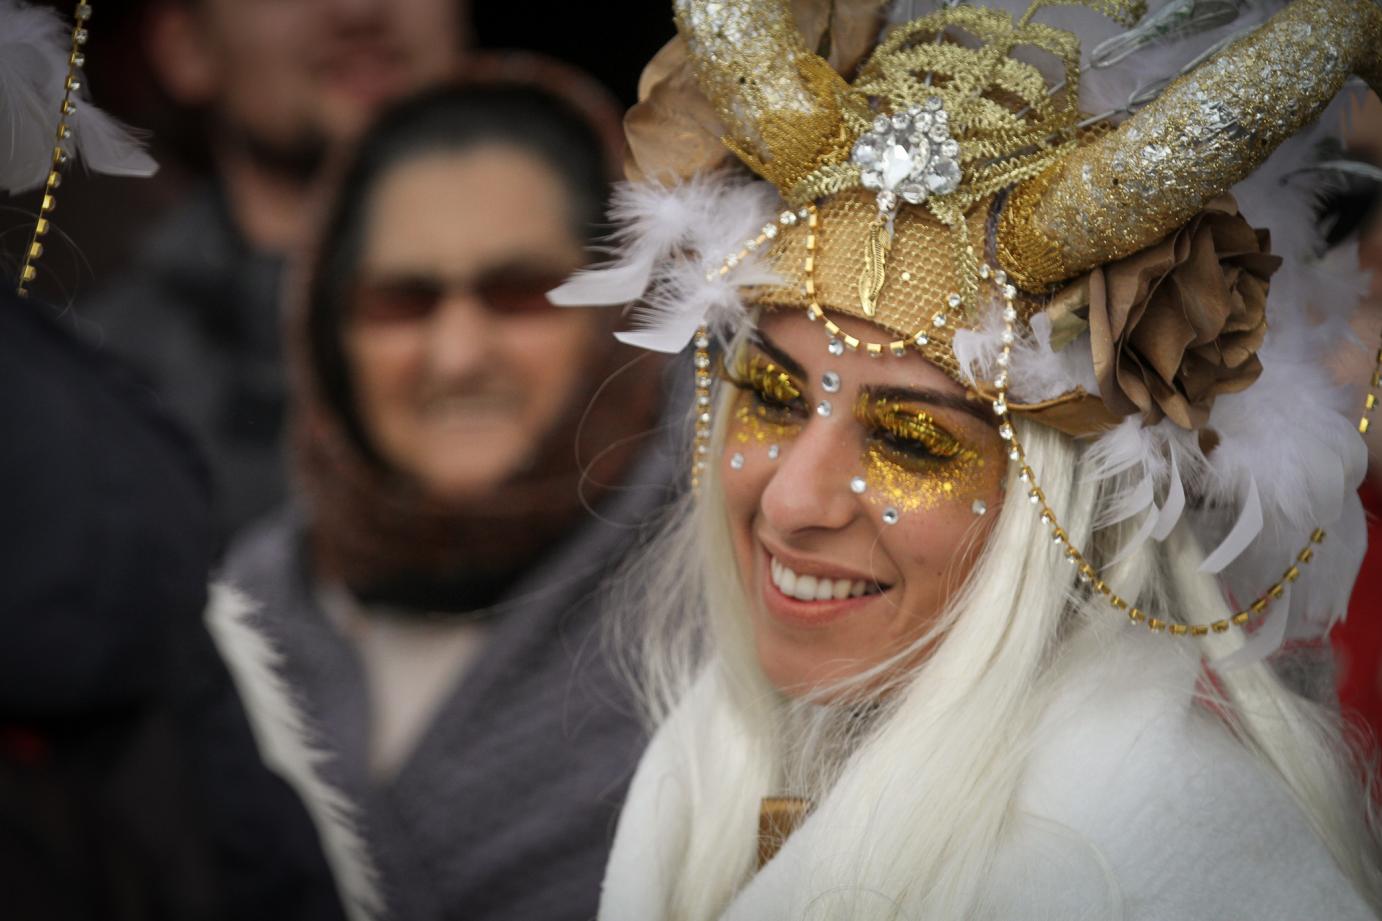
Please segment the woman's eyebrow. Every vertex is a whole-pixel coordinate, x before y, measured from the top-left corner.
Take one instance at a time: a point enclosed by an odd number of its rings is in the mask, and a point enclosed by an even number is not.
[[[751,342],[772,358],[789,373],[804,379],[807,375],[803,367],[795,360],[767,337],[760,331],[756,331]]]
[[[860,388],[863,395],[869,398],[898,402],[917,402],[950,409],[967,413],[991,426],[997,427],[998,423],[996,415],[980,404],[963,396],[933,390],[888,386],[866,386]]]

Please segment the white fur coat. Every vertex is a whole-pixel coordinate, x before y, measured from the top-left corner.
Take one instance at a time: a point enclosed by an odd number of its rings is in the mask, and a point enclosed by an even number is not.
[[[1147,663],[1147,645],[1139,641],[1109,654],[1099,665],[1067,681],[1046,713],[1017,796],[1009,831],[995,859],[979,917],[988,921],[1283,921],[1366,919],[1373,917],[1338,869],[1281,781],[1257,764],[1192,697],[1198,664],[1177,655]],[[639,766],[619,827],[603,890],[600,921],[655,921],[666,917],[668,880],[679,860],[679,844],[688,819],[682,796],[685,748],[674,744],[677,733],[691,732],[706,763],[735,757],[735,740],[714,682],[705,677],[656,737]],[[834,899],[815,890],[810,868],[830,848],[831,830],[809,817],[775,856],[736,896],[722,916],[725,921],[792,921],[859,917],[859,899],[846,915],[826,905]],[[902,895],[884,893],[876,900],[881,916],[907,919],[926,917]],[[889,821],[886,803],[859,807],[860,821]]]

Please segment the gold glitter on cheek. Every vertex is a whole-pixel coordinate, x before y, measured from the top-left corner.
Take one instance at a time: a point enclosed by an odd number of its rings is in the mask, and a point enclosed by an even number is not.
[[[774,443],[795,436],[800,430],[800,423],[782,423],[763,418],[756,406],[756,397],[751,391],[745,390],[738,395],[734,405],[733,419],[727,439],[742,445],[751,443],[762,444]]]
[[[946,502],[961,500],[967,502],[980,495],[985,489],[985,460],[976,450],[964,449],[951,458],[924,462],[912,461],[905,462],[896,456],[896,452],[875,444],[868,447],[865,456],[866,478],[870,490],[890,506],[902,511],[932,510]]]

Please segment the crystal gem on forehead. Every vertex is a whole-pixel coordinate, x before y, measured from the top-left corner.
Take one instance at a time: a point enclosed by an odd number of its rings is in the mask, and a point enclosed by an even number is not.
[[[867,483],[862,477],[856,476],[850,480],[850,488],[853,493],[858,494],[863,494],[867,489]]]
[[[831,371],[827,371],[822,375],[821,384],[823,390],[828,393],[835,393],[839,391],[841,387],[841,379],[838,373]]]
[[[851,163],[860,169],[860,182],[864,187],[878,192],[878,207],[881,212],[890,213],[897,207],[898,197],[912,204],[919,204],[934,195],[943,195],[954,191],[960,185],[961,171],[958,160],[960,148],[949,132],[948,116],[939,97],[927,98],[924,107],[913,106],[905,111],[876,117],[871,128],[856,141],[851,154]]]

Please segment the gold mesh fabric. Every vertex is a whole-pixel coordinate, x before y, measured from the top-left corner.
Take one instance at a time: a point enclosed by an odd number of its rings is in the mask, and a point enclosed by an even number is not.
[[[866,318],[858,293],[859,276],[877,207],[872,193],[856,190],[842,193],[819,206],[814,273],[818,305],[827,311],[865,319],[917,349],[914,338],[919,331],[926,334],[930,343],[919,348],[926,358],[959,382],[961,376],[950,345],[955,331],[975,324],[970,303],[952,309],[946,302],[949,294],[962,292],[959,245],[954,231],[921,208],[901,209],[894,224],[894,239],[875,316]],[[806,309],[812,301],[805,292],[808,227],[802,222],[783,231],[765,255],[768,265],[789,283],[755,290],[751,298],[761,304]],[[976,206],[966,218],[967,242],[975,253],[982,253],[991,201]],[[1034,307],[1024,304],[1019,306],[1025,321]],[[945,318],[945,326],[937,327],[933,320],[938,313]],[[890,340],[880,337],[876,342],[886,346]]]

